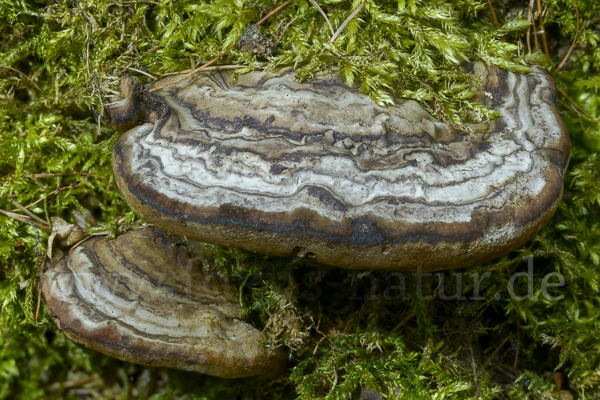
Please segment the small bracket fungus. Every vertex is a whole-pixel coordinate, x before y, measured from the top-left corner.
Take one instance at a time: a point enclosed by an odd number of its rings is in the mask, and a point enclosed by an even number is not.
[[[128,232],[111,241],[101,237],[94,237],[71,249],[68,255],[43,274],[42,288],[49,312],[59,328],[72,340],[122,360],[152,366],[168,367],[228,378],[262,375],[271,376],[281,371],[286,361],[285,353],[280,349],[270,352],[262,343],[266,338],[260,331],[241,319],[236,288],[210,270],[209,257],[198,247],[188,250],[184,245],[157,228],[146,228]]]
[[[141,124],[121,136],[113,152],[114,176],[123,195],[147,220],[170,231],[196,240],[279,256],[305,256],[326,264],[353,269],[421,270],[426,271],[464,267],[498,257],[526,242],[551,218],[561,199],[563,175],[569,159],[569,136],[555,106],[555,86],[548,74],[536,66],[530,74],[520,75],[475,63],[467,68],[483,82],[477,90],[480,101],[500,112],[500,119],[473,127],[476,133],[461,132],[432,118],[416,101],[397,99],[394,106],[380,107],[356,89],[346,87],[336,73],[325,74],[300,85],[289,71],[248,73],[234,81],[232,72],[216,72],[182,81],[151,93],[164,111],[156,122]],[[118,115],[125,129],[128,120],[142,120],[135,109],[148,109],[144,95],[151,87],[139,91],[127,90],[130,96],[109,110],[107,115]]]

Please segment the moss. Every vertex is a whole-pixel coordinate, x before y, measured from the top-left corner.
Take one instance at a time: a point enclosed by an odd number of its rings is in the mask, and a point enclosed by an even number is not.
[[[154,75],[191,68],[226,52],[218,63],[245,65],[241,73],[260,68],[295,67],[298,79],[307,80],[323,69],[337,68],[348,83],[355,83],[377,103],[387,104],[392,96],[416,99],[436,117],[457,124],[493,117],[489,110],[471,101],[470,78],[461,72],[465,61],[479,60],[524,73],[530,63],[542,63],[552,72],[559,88],[559,106],[573,142],[571,165],[565,181],[565,196],[555,217],[532,241],[510,254],[459,274],[420,277],[407,273],[352,273],[301,262],[214,248],[217,260],[240,285],[240,300],[256,324],[271,334],[270,346],[283,346],[290,351],[289,369],[274,381],[247,379],[231,381],[122,363],[71,343],[53,324],[42,303],[37,321],[39,266],[48,232],[0,214],[0,398],[56,398],[86,396],[165,399],[260,398],[342,399],[373,391],[395,399],[558,398],[560,388],[579,398],[600,398],[599,308],[600,256],[600,96],[599,3],[593,0],[542,0],[543,17],[528,18],[528,7],[520,15],[510,1],[494,1],[497,26],[485,0],[369,0],[334,41],[328,23],[309,1],[295,0],[261,24],[262,34],[275,44],[270,58],[261,58],[231,46],[253,24],[276,6],[270,1],[192,0],[130,1],[4,0],[0,8],[0,210],[20,213],[14,204],[31,205],[30,210],[48,223],[53,216],[86,225],[91,231],[120,232],[140,220],[119,195],[111,171],[111,148],[119,135],[99,125],[96,118],[116,93],[119,76],[128,72],[150,80],[133,68]],[[506,289],[513,274],[527,271],[529,256],[534,259],[533,299],[518,301]],[[363,2],[331,0],[319,2],[334,30]],[[551,272],[561,272],[566,284],[549,292],[561,300],[550,300],[542,291],[541,280]],[[535,36],[529,21],[545,32],[549,61],[540,35]],[[517,279],[517,296],[527,288],[527,277]],[[575,40],[576,45],[561,69],[556,71]]]

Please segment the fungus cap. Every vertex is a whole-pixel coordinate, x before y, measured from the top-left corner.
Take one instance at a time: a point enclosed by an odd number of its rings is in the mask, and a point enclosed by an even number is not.
[[[116,181],[126,200],[150,222],[196,240],[279,256],[304,256],[329,265],[353,269],[430,270],[461,268],[500,256],[528,241],[550,218],[561,200],[563,175],[569,159],[569,136],[555,106],[555,86],[548,73],[535,66],[532,73],[521,75],[476,63],[467,70],[482,81],[476,89],[478,99],[501,114],[497,120],[472,126],[474,132],[463,132],[430,116],[417,102],[397,98],[394,105],[382,108],[356,89],[345,86],[337,73],[323,74],[308,82],[298,84],[290,71],[249,73],[234,80],[231,72],[213,72],[150,92],[146,89],[137,92],[151,93],[155,102],[163,104],[161,117],[154,123],[141,124],[122,135],[114,149],[113,165]],[[114,106],[107,115],[128,115],[124,106]],[[136,101],[125,99],[123,103],[144,103],[141,95]],[[154,87],[164,86],[167,81],[155,82]]]
[[[175,368],[228,378],[262,375],[272,376],[282,371],[287,357],[282,350],[269,351],[262,342],[266,339],[264,335],[241,317],[236,288],[218,274],[211,270],[210,255],[192,243],[188,246],[157,228],[144,228],[126,233],[112,240],[101,237],[94,237],[71,249],[68,255],[42,275],[42,288],[49,312],[56,324],[71,340],[119,359],[150,366]]]

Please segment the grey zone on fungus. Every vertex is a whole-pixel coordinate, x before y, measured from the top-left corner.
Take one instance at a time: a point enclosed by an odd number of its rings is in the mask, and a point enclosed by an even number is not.
[[[112,240],[101,237],[92,237],[70,251],[68,255],[47,271],[42,278],[42,288],[49,312],[59,328],[72,340],[122,360],[151,366],[175,368],[229,378],[278,374],[285,365],[286,355],[281,349],[269,351],[262,343],[266,338],[262,333],[240,317],[241,308],[235,286],[219,279],[217,274],[204,273],[204,263],[212,263],[210,255],[187,250],[194,245],[174,238],[158,228],[145,228],[128,232]]]
[[[476,63],[468,68],[483,81],[477,92],[480,100],[500,112],[501,117],[474,133],[460,132],[434,119],[414,101],[397,99],[394,106],[380,107],[356,90],[344,85],[337,73],[324,74],[307,83],[297,84],[291,72],[253,72],[233,81],[233,73],[216,72],[172,85],[152,93],[166,105],[168,113],[154,124],[142,124],[121,137],[114,151],[115,177],[126,199],[152,222],[174,232],[208,242],[282,256],[306,253],[318,261],[345,268],[428,270],[464,267],[499,256],[526,242],[553,215],[562,194],[562,178],[569,158],[569,138],[556,109],[554,82],[540,67],[524,76]]]

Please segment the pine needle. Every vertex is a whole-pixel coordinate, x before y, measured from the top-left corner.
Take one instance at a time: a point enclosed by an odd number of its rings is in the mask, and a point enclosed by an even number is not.
[[[334,34],[334,31],[330,22],[328,18],[324,12],[321,8],[316,2],[315,0],[309,0],[312,5],[319,11],[324,18],[331,31],[332,35]]]
[[[579,32],[580,26],[580,18],[578,6],[576,0],[573,0],[574,6],[575,6],[576,16],[577,27],[576,28],[576,32],[574,36],[572,44],[569,49],[567,53],[558,67],[557,66],[556,73],[557,73],[561,70],[564,65],[569,58],[576,44]]]
[[[256,23],[256,25],[260,25],[266,20],[274,14],[289,4],[292,0],[288,0],[269,13],[264,17]]]
[[[7,198],[8,203],[9,202],[29,216],[40,223],[49,226],[48,222],[40,218],[24,207],[15,201],[9,198]]]
[[[18,73],[23,76],[30,82],[32,83],[37,90],[41,92],[42,91],[39,87],[30,77],[26,75],[14,68],[1,64],[0,63],[0,67],[3,68],[11,70]]]
[[[362,3],[361,3],[359,7],[350,14],[350,15],[342,24],[333,35],[329,42],[333,43],[335,40],[343,30],[348,24],[360,11],[364,6],[366,4],[366,0]]]
[[[150,92],[151,92],[163,89],[167,87],[175,84],[203,70],[217,61],[228,51],[236,44],[234,43],[224,52],[223,52],[216,57],[212,60],[198,68],[194,70],[180,78],[174,81],[169,83],[150,90]]]
[[[0,214],[2,214],[6,216],[16,220],[20,222],[28,224],[32,224],[36,226],[41,229],[43,229],[47,231],[51,231],[52,230],[49,226],[45,225],[37,224],[39,223],[32,222],[27,218],[21,215],[0,209]]]
[[[157,78],[146,72],[139,69],[134,68],[130,67],[129,70],[137,72],[147,76],[155,80],[157,80]]]

